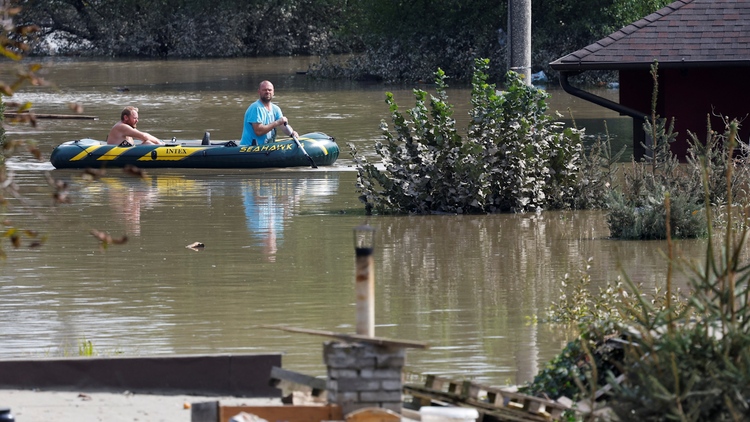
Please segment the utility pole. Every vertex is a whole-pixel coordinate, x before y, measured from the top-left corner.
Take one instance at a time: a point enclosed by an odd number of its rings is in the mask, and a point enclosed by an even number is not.
[[[514,71],[522,76],[526,85],[531,85],[531,0],[509,0],[508,15],[508,33],[509,37],[508,50],[509,69]]]

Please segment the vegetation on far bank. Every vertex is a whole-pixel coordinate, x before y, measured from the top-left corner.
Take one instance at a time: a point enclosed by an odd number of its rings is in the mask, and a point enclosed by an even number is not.
[[[439,67],[453,80],[470,82],[472,75],[473,60],[481,57],[490,58],[495,65],[489,77],[500,81],[506,70],[505,52],[508,28],[507,2],[488,0],[441,0],[408,2],[388,0],[217,0],[172,0],[164,2],[149,2],[142,0],[101,0],[94,2],[67,0],[31,0],[24,3],[15,24],[38,26],[40,43],[34,45],[35,54],[54,54],[124,57],[193,58],[284,55],[322,55],[324,60],[310,72],[318,77],[339,77],[411,82],[432,79],[433,70]],[[670,0],[533,0],[532,5],[532,63],[535,72],[541,70],[550,71],[547,65],[550,61],[583,47],[663,7]],[[325,58],[341,53],[354,53],[351,59],[343,63]]]

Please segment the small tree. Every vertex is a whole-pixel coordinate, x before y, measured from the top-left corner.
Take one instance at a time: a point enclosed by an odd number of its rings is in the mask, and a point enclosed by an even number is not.
[[[670,149],[678,134],[674,129],[674,121],[669,122],[655,113],[658,89],[658,63],[651,65],[651,73],[654,83],[652,92],[651,117],[644,123],[643,128],[651,142],[642,146],[651,153],[640,162],[633,162],[629,171],[625,172],[621,189],[612,191],[608,200],[609,212],[607,218],[611,237],[623,239],[664,239],[666,235],[666,217],[665,198],[670,195],[671,209],[671,237],[688,238],[705,236],[706,230],[705,214],[699,211],[703,208],[703,191],[699,172],[696,177],[691,177]]]

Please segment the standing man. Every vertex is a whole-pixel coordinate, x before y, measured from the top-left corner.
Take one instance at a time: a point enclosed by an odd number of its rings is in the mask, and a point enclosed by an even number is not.
[[[250,105],[246,111],[243,122],[243,131],[240,145],[244,146],[251,145],[262,145],[269,142],[274,142],[276,138],[276,128],[281,126],[286,134],[296,137],[297,133],[288,124],[287,118],[283,116],[281,109],[270,101],[274,98],[274,87],[272,83],[266,80],[260,83],[259,90],[259,99]]]
[[[138,121],[138,107],[127,106],[121,113],[121,121],[115,124],[111,129],[107,137],[107,143],[115,145],[125,143],[131,146],[135,145],[133,138],[142,140],[142,144],[165,144],[162,141],[146,132],[142,132],[136,129]]]

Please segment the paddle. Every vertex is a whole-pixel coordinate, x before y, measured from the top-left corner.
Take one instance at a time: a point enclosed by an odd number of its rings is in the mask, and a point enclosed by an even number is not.
[[[294,135],[294,132],[290,126],[289,127],[287,123],[283,124],[285,125],[286,130],[288,130],[294,141],[297,146],[307,158],[310,162],[312,168],[318,168],[313,159],[306,151],[304,147],[297,137],[297,136]]]

